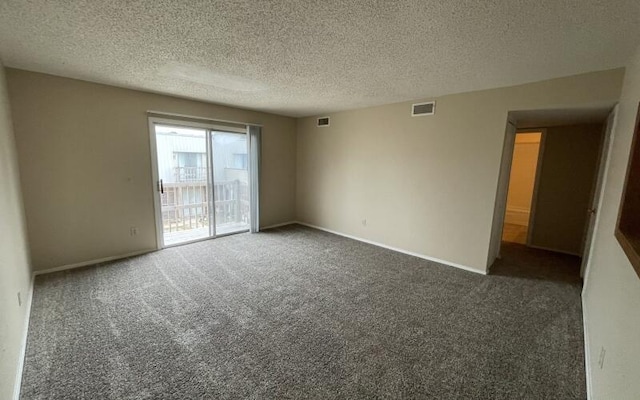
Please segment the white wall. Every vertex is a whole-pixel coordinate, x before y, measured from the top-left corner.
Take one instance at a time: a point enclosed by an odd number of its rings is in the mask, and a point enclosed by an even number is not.
[[[4,67],[0,64],[0,227],[0,399],[12,399],[21,353],[21,348],[25,331],[25,322],[28,316],[28,300],[30,295],[31,279],[22,200],[19,178],[13,129],[7,93]],[[17,292],[21,293],[22,305],[18,303]]]
[[[586,331],[588,339],[587,347],[588,367],[591,377],[590,385],[592,399],[605,400],[611,399],[622,400],[635,400],[640,398],[640,326],[640,279],[633,269],[614,236],[614,232],[629,155],[633,131],[640,98],[640,49],[626,70],[619,108],[617,123],[615,128],[609,167],[606,177],[603,201],[601,205],[594,238],[593,251],[588,268],[583,295],[583,305]],[[606,352],[602,369],[598,363],[602,347]]]
[[[332,114],[330,127],[316,128],[316,118],[298,119],[296,204],[298,219],[303,222],[482,271],[486,271],[494,207],[508,111],[611,105],[619,99],[624,70],[618,69],[505,88],[445,96],[437,99],[436,115],[425,117],[410,117],[411,102],[400,103]]]
[[[264,226],[295,220],[296,147],[295,120],[291,118],[149,93],[7,68],[7,80],[11,102],[31,253],[34,269],[41,270],[152,249],[156,246],[150,144],[147,111],[151,110],[217,119],[263,124],[261,163],[260,223]],[[138,228],[138,235],[132,238],[128,232],[134,226]]]
[[[518,133],[516,136],[509,182],[507,201],[507,208],[505,218],[505,223],[527,226],[529,222],[530,213],[535,182],[541,138],[541,132],[531,132],[527,133]]]

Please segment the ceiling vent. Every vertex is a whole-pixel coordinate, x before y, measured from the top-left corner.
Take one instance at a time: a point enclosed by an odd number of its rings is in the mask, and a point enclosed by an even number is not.
[[[322,117],[317,119],[317,126],[320,127],[326,127],[330,125],[330,121],[329,117]]]
[[[435,101],[430,101],[432,102],[419,103],[413,104],[412,107],[411,115],[414,116],[420,116],[433,115],[435,112]]]

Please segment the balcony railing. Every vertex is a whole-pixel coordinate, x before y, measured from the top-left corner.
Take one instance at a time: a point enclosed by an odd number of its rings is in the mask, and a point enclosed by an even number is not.
[[[180,183],[164,183],[164,192],[161,196],[162,204],[161,208],[164,232],[171,232],[195,229],[209,226],[210,213],[209,206],[209,199],[206,179],[200,182]],[[227,224],[249,224],[249,191],[248,184],[235,179],[234,181],[216,182],[214,186],[215,200],[215,215],[217,227]]]
[[[207,166],[204,167],[174,167],[173,169],[175,182],[207,182]]]

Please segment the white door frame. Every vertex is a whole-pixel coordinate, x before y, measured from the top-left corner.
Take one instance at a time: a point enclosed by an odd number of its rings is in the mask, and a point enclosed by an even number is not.
[[[503,149],[497,185],[493,219],[492,220],[492,227],[490,236],[489,251],[487,261],[487,274],[496,259],[500,258],[501,242],[505,216],[510,174],[511,167],[514,149],[516,130],[516,121],[508,115],[503,142]]]
[[[583,279],[583,287],[586,287],[590,263],[593,254],[593,245],[597,229],[600,219],[599,209],[603,199],[606,185],[606,177],[610,163],[613,141],[613,137],[617,123],[618,105],[617,103],[608,116],[604,130],[598,164],[598,171],[596,175],[592,200],[590,206],[588,220],[585,233],[583,248],[582,262],[580,274]]]
[[[150,154],[152,171],[153,201],[156,236],[156,248],[160,249],[164,247],[162,220],[161,210],[160,187],[157,148],[157,142],[155,128],[155,124],[159,122],[156,118],[149,118],[148,122],[150,135]]]
[[[209,199],[209,209],[210,217],[208,237],[182,242],[176,245],[181,245],[206,240],[217,237],[215,230],[215,195],[213,192],[213,163],[211,137],[211,131],[217,131],[247,134],[247,127],[233,127],[225,125],[218,125],[211,123],[188,121],[177,119],[154,117],[148,117],[150,144],[152,175],[152,185],[155,221],[156,237],[156,248],[159,249],[175,246],[173,245],[165,246],[163,233],[161,203],[159,185],[160,185],[155,124],[187,128],[203,129],[207,131],[205,140],[209,156],[207,161],[208,171],[208,184],[210,188]]]
[[[509,183],[505,175],[510,175],[511,166],[514,148],[515,137],[517,133],[529,131],[542,132],[534,190],[534,196],[532,200],[532,207],[530,215],[527,245],[530,245],[534,223],[535,209],[537,202],[538,189],[547,132],[545,128],[515,130],[515,122],[509,115],[503,146],[503,150],[495,204],[488,257],[487,272],[491,266],[500,255],[501,236],[504,225],[504,212],[500,211],[506,203]],[[609,115],[605,128],[594,189],[591,208],[595,211],[587,224],[583,248],[583,261],[580,272],[584,282],[582,287],[586,287],[593,250],[593,244],[600,218],[599,210],[605,190],[606,178],[610,163],[613,140],[613,136],[617,122],[618,105],[616,104]],[[513,131],[510,130],[510,124],[514,125]]]

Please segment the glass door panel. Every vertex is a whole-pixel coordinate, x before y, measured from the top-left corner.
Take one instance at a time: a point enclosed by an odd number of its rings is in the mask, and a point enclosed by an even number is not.
[[[213,157],[213,187],[215,210],[215,235],[221,235],[249,230],[250,224],[248,154],[247,135],[242,133],[236,133],[216,131],[211,131],[211,138]]]
[[[166,246],[192,241],[213,236],[210,225],[209,202],[209,170],[207,142],[207,130],[156,124],[155,128],[160,198],[163,241]]]

